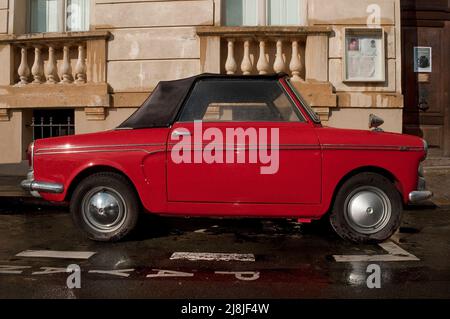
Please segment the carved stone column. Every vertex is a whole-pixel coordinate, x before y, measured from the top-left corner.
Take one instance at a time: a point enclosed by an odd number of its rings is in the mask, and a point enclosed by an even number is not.
[[[282,40],[277,40],[276,45],[276,56],[273,67],[275,72],[277,73],[281,73],[285,71],[286,65],[285,67],[285,62],[283,54],[283,45]]]
[[[45,70],[45,74],[47,81],[48,84],[53,84],[57,83],[56,76],[57,67],[56,62],[55,53],[55,49],[51,44],[49,47],[49,56],[47,64]]]
[[[225,69],[227,74],[235,74],[235,73],[237,69],[237,64],[234,55],[234,40],[230,39],[229,41],[228,39],[228,46],[227,59],[225,65]]]
[[[86,59],[85,48],[83,45],[79,45],[78,48],[78,58],[77,63],[75,69],[76,78],[75,83],[79,84],[86,83],[86,68],[87,70],[86,63]]]
[[[25,85],[29,83],[28,80],[30,76],[30,69],[28,65],[27,56],[27,48],[23,47],[21,49],[21,62],[18,69],[18,73],[20,80],[18,84],[19,85]]]
[[[300,75],[303,66],[301,60],[299,53],[299,46],[298,41],[294,40],[293,42],[292,40],[292,54],[291,61],[289,67],[292,74],[292,80],[296,81],[300,81],[301,79]]]
[[[257,64],[257,69],[260,75],[261,74],[267,74],[269,71],[270,67],[269,62],[267,57],[266,48],[266,42],[262,40],[259,43],[259,56]]]
[[[244,42],[244,46],[243,59],[241,65],[241,69],[244,75],[250,75],[253,68],[253,67],[250,55],[250,42],[249,40],[245,40]]]
[[[33,78],[33,83],[36,84],[40,84],[43,82],[44,78],[43,62],[41,53],[41,49],[40,46],[36,46],[35,49],[35,56],[34,61],[31,72],[32,72]]]
[[[62,79],[60,83],[67,84],[72,83],[72,70],[70,62],[70,57],[69,55],[70,51],[70,47],[66,44],[63,49],[63,61],[60,70],[61,75]]]

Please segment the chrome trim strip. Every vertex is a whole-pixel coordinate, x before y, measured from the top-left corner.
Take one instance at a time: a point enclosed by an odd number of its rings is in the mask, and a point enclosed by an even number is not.
[[[433,193],[430,191],[414,191],[409,194],[409,202],[411,203],[415,203],[423,201],[429,199],[433,196]]]
[[[219,148],[215,146],[214,146],[213,150],[218,151],[240,151],[261,150],[277,151],[284,150],[320,150],[320,146],[303,147],[299,148],[291,147],[293,148],[275,147],[264,147],[266,148],[260,147],[241,147]],[[204,148],[199,147],[195,148],[195,147],[190,151],[204,151]],[[187,147],[191,145],[187,144],[186,145],[182,145],[182,146]],[[172,149],[169,149],[168,152],[172,152]]]
[[[406,146],[384,145],[373,145],[339,144],[322,144],[322,148],[325,150],[373,150],[396,151],[423,151],[423,147],[411,146]]]
[[[80,146],[62,147],[46,148],[42,148],[37,150],[36,153],[38,153],[41,151],[48,151],[57,150],[55,151],[63,150],[84,149],[101,148],[122,147],[134,147],[161,146],[165,146],[165,143],[148,143],[146,144],[124,144],[104,145],[100,145]]]
[[[98,153],[119,152],[144,152],[148,154],[153,154],[166,151],[165,149],[161,149],[152,151],[150,151],[143,149],[114,149],[112,150],[94,150],[74,151],[69,151],[71,150],[66,151],[54,152],[47,152],[37,153],[36,156],[41,155],[65,154],[71,154],[90,153]]]
[[[270,147],[273,145],[269,144],[256,144],[258,145],[252,144],[240,144],[242,143],[235,144],[231,144],[223,143],[213,144],[206,142],[202,143],[190,143],[180,144],[183,145],[206,146],[215,146],[236,147]],[[296,147],[308,147],[312,146],[315,147],[320,148],[320,144],[281,144],[278,146],[285,147],[291,147],[289,146]],[[168,143],[168,147],[169,146],[179,145],[179,141],[178,143]]]

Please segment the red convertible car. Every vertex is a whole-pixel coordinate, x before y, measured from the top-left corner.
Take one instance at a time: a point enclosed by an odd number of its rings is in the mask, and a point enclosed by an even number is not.
[[[73,220],[92,240],[113,241],[121,239],[135,227],[140,211],[157,214],[193,216],[296,218],[302,223],[328,217],[335,231],[342,237],[356,242],[378,242],[388,239],[399,227],[403,205],[431,198],[432,193],[425,190],[425,183],[419,168],[427,153],[427,142],[417,137],[383,132],[378,126],[382,123],[381,119],[371,115],[371,130],[366,131],[331,128],[322,126],[317,116],[291,84],[286,75],[236,76],[204,74],[175,81],[160,82],[151,95],[135,113],[122,124],[113,130],[97,133],[36,140],[29,148],[31,170],[21,186],[48,201],[69,202]]]

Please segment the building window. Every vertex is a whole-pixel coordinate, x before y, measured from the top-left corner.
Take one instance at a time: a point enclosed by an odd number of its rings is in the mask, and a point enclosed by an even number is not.
[[[32,130],[32,140],[44,138],[62,136],[71,135],[75,134],[74,109],[57,109],[55,110],[35,109],[29,126]]]
[[[29,33],[55,32],[89,31],[89,14],[90,0],[28,0],[29,24]]]
[[[246,26],[269,25],[275,26],[298,25],[305,25],[306,5],[305,7],[306,0],[224,0],[224,6],[225,18],[224,16],[225,25],[230,26]]]

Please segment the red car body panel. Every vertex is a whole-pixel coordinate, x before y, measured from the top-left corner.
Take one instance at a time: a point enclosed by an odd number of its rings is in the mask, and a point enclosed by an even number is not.
[[[382,171],[394,178],[404,203],[408,203],[408,194],[416,189],[418,181],[418,166],[426,154],[422,140],[418,137],[382,132],[327,128],[313,122],[299,101],[284,81],[280,80],[306,119],[307,123],[203,123],[203,129],[213,126],[224,132],[226,128],[277,128],[279,132],[279,172],[273,175],[259,175],[260,165],[248,163],[220,164],[195,163],[189,164],[175,164],[170,157],[175,142],[172,138],[172,132],[180,127],[192,130],[193,123],[176,123],[170,128],[152,128],[128,130],[114,130],[105,132],[37,140],[34,146],[34,178],[39,181],[64,184],[64,192],[60,194],[40,193],[45,200],[61,202],[69,200],[72,191],[82,177],[91,172],[107,169],[118,171],[127,177],[134,186],[145,209],[149,212],[161,214],[216,216],[291,217],[317,220],[329,210],[333,197],[341,182],[349,175],[360,170]],[[253,145],[247,145],[245,149],[235,148],[227,152],[247,152]]]

